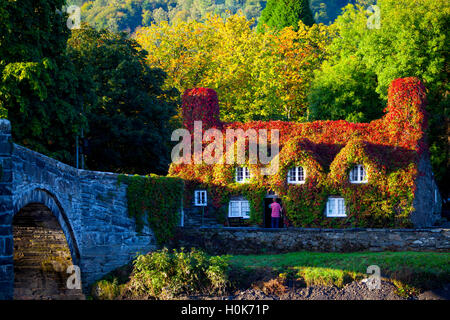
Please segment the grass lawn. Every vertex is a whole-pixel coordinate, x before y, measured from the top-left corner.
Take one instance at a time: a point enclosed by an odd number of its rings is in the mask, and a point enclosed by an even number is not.
[[[426,252],[372,252],[338,253],[296,252],[283,254],[263,255],[241,255],[229,256],[231,266],[237,269],[243,269],[254,272],[258,269],[271,269],[281,274],[286,273],[292,277],[303,280],[307,285],[335,285],[340,287],[349,282],[369,277],[366,273],[368,265],[379,265],[382,277],[391,280],[399,289],[400,293],[406,294],[420,290],[435,287],[444,282],[450,282],[450,253]]]

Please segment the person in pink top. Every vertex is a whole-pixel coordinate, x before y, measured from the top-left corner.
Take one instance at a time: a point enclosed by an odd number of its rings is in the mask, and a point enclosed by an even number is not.
[[[275,198],[273,198],[273,204],[272,202],[269,206],[271,209],[271,227],[274,228],[279,228],[279,224],[281,216],[281,212],[282,210],[281,205],[277,202]]]

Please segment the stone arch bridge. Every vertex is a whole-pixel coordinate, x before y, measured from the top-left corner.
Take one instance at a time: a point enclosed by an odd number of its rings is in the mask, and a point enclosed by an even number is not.
[[[11,139],[11,127],[8,120],[0,119],[0,300],[13,298],[15,287],[15,270],[16,250],[19,242],[15,243],[14,222],[20,214],[25,216],[21,221],[24,230],[28,230],[30,226],[35,226],[28,221],[32,217],[42,219],[42,225],[51,225],[50,219],[57,221],[52,225],[59,225],[59,233],[64,235],[72,263],[80,267],[83,290],[86,291],[90,284],[114,269],[127,263],[139,252],[144,253],[156,249],[156,241],[153,233],[148,228],[139,233],[136,232],[134,220],[128,217],[128,209],[125,185],[118,185],[118,174],[80,170],[13,143]],[[55,238],[58,235],[51,230],[42,234]],[[50,217],[45,217],[45,212],[51,212]],[[31,255],[35,255],[40,250],[35,249]]]

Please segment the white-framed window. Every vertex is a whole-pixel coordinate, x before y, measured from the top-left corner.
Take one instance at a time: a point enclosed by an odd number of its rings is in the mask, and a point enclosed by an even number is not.
[[[289,184],[300,184],[305,183],[306,173],[303,167],[292,167],[288,172],[287,180]]]
[[[364,165],[359,165],[361,164],[357,165],[356,165],[351,169],[349,178],[351,183],[368,183],[366,170]]]
[[[194,195],[194,202],[195,206],[207,206],[207,191],[205,190],[195,190]]]
[[[326,216],[329,217],[347,217],[346,213],[345,202],[344,198],[340,197],[329,197],[326,206]]]
[[[245,200],[233,200],[229,202],[229,212],[228,216],[231,218],[241,217],[245,219],[249,219],[250,217],[250,206],[249,201]]]
[[[251,177],[249,168],[247,167],[238,167],[236,168],[235,177],[235,181],[239,183],[245,183],[249,181]]]

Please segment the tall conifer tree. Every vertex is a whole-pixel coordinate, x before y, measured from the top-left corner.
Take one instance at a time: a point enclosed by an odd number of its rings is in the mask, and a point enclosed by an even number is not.
[[[265,26],[278,30],[291,26],[297,31],[298,29],[298,22],[301,20],[305,25],[310,26],[314,25],[314,20],[312,12],[309,5],[309,0],[268,0],[266,8],[262,11],[260,20],[258,26],[258,31],[264,31]]]

